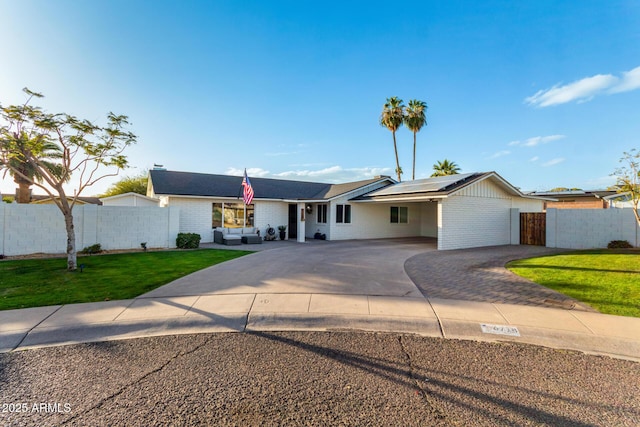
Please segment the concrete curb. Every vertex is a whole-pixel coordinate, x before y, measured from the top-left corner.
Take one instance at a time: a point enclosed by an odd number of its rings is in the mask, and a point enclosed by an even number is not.
[[[186,296],[166,298],[140,298],[131,300],[46,307],[34,309],[0,311],[0,353],[41,347],[166,335],[205,333],[267,331],[353,331],[407,333],[432,337],[493,342],[516,342],[603,355],[640,362],[640,319],[567,310],[453,300],[359,295],[314,294],[225,294],[220,295]]]

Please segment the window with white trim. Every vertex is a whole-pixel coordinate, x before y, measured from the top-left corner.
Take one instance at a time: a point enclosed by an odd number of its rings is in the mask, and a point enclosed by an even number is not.
[[[212,228],[221,227],[233,228],[250,227],[254,227],[254,204],[248,205],[245,206],[243,203],[212,203]]]
[[[408,207],[403,207],[391,206],[390,211],[390,223],[397,223],[401,224],[404,223],[408,223]]]
[[[326,223],[327,221],[327,204],[321,204],[317,205],[317,223]]]
[[[340,204],[336,205],[336,223],[345,223],[343,224],[351,223],[351,205],[346,204],[342,205],[343,204]]]

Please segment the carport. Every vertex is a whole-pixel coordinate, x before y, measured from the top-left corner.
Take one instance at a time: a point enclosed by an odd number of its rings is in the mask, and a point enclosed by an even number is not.
[[[380,221],[381,215],[369,214],[370,238],[422,236],[427,237],[437,237],[439,250],[456,249],[498,245],[519,244],[519,212],[542,212],[544,199],[525,195],[495,172],[461,174],[404,182],[388,186],[349,200],[356,204],[366,205],[371,212],[384,212],[384,220]]]

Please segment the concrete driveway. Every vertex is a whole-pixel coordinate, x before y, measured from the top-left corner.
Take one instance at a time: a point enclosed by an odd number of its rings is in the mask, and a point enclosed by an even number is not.
[[[346,295],[369,295],[415,297],[423,297],[422,293],[406,273],[404,266],[407,259],[419,254],[436,251],[436,240],[428,238],[411,238],[407,239],[392,239],[345,241],[340,242],[312,240],[304,244],[290,245],[280,248],[262,251],[208,268],[184,277],[141,296],[144,297],[166,297],[196,295],[255,293],[341,294]]]
[[[570,309],[575,308],[592,311],[590,307],[568,297],[515,275],[504,268],[504,264],[511,260],[555,253],[560,251],[537,246],[501,246],[437,252],[435,238],[406,238],[348,241],[312,241],[263,251],[202,270],[147,293],[141,297],[168,297],[198,295],[255,293],[270,294],[285,293],[420,297],[528,305]]]

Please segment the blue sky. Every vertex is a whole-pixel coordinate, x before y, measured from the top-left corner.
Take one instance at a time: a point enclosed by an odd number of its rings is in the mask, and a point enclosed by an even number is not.
[[[0,0],[4,40],[0,65],[0,104],[23,103],[22,87],[45,93],[39,104],[51,112],[66,112],[101,123],[109,111],[129,116],[139,143],[128,151],[131,167],[123,175],[134,175],[159,163],[171,170],[239,174],[247,167],[249,175],[332,182],[365,179],[380,174],[394,175],[395,165],[391,133],[379,125],[379,116],[386,97],[426,101],[428,125],[418,134],[417,178],[428,177],[436,160],[452,159],[466,172],[494,170],[522,190],[544,190],[559,186],[595,189],[613,184],[611,174],[623,152],[640,145],[640,1],[430,1],[407,3],[375,2],[134,1]],[[397,135],[404,180],[411,177],[412,134],[403,127]],[[113,179],[88,189],[85,195],[103,192]],[[3,193],[12,193],[15,186],[7,176],[0,187]]]

